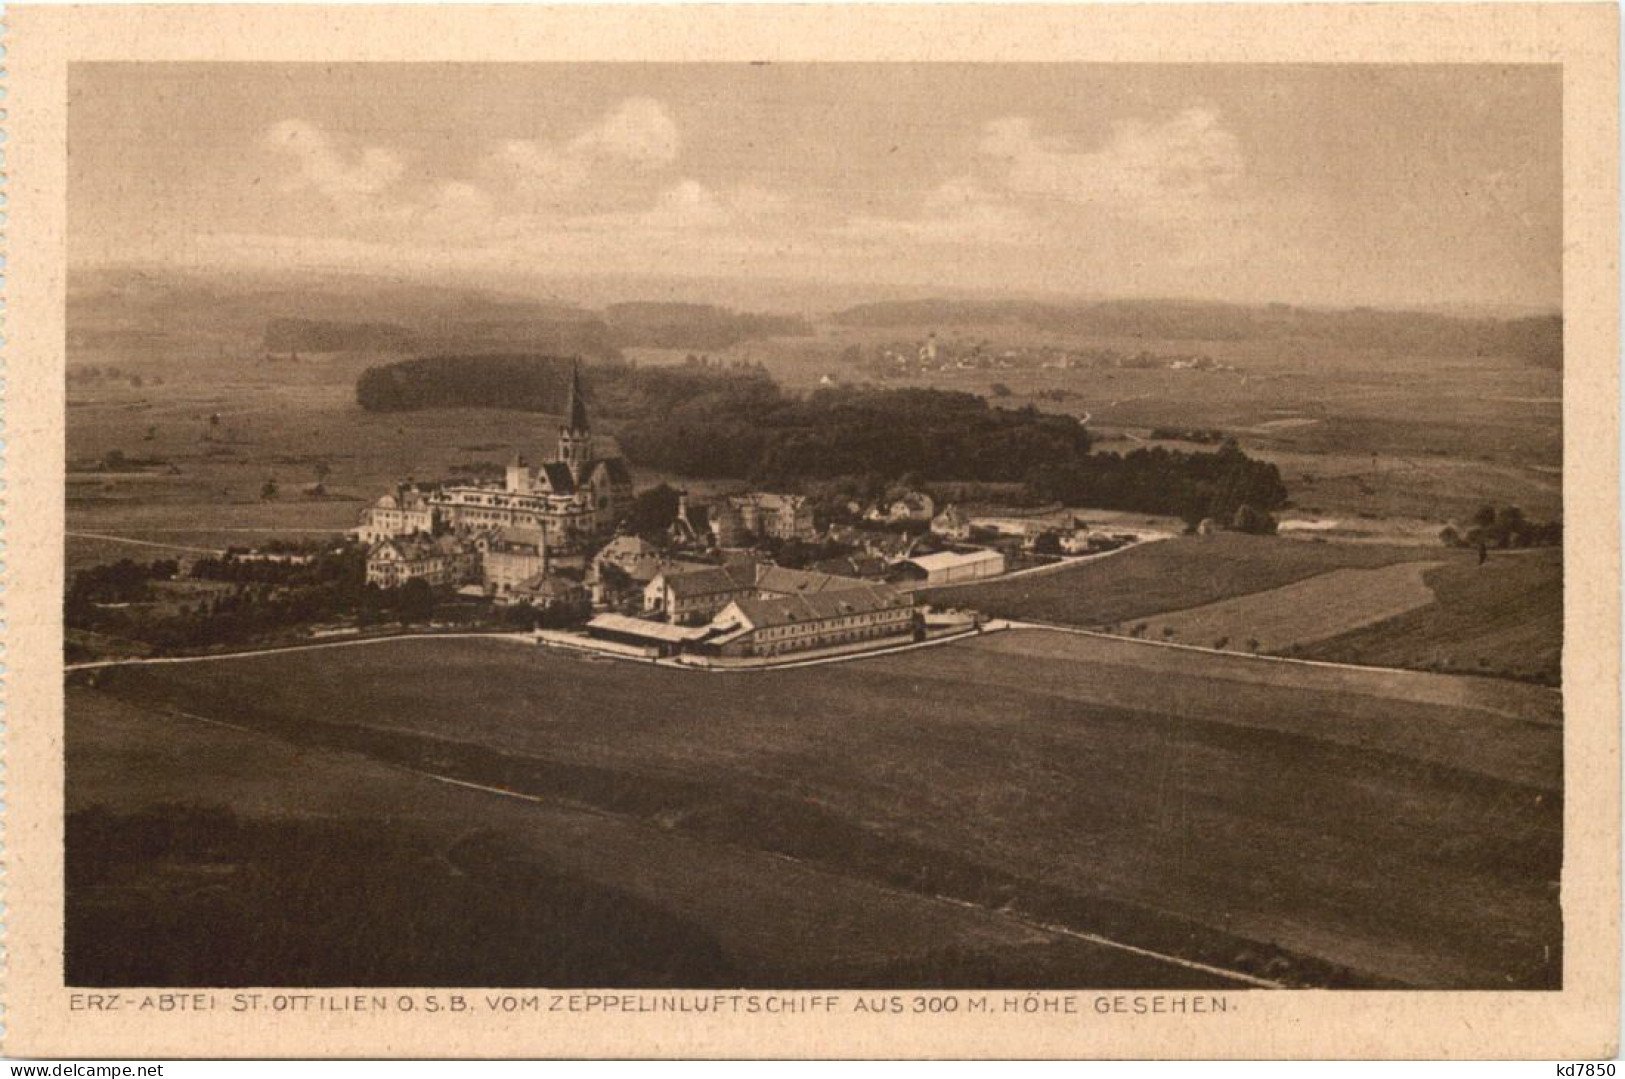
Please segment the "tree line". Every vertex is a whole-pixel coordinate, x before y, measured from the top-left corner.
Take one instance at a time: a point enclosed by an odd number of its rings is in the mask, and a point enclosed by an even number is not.
[[[1232,439],[1212,453],[1197,453],[1155,448],[1135,450],[1125,455],[1105,453],[1090,456],[1080,461],[1042,465],[1026,478],[1029,491],[1046,501],[1179,516],[1192,528],[1209,519],[1223,527],[1252,532],[1274,532],[1274,522],[1269,513],[1287,504],[1288,492],[1276,465],[1248,457]]]
[[[601,362],[582,371],[594,414],[615,420],[618,442],[633,464],[696,478],[731,478],[792,490],[843,477],[877,476],[889,481],[908,474],[928,483],[952,481],[1022,484],[1036,500],[1182,516],[1194,523],[1211,516],[1230,528],[1244,505],[1257,514],[1242,515],[1246,524],[1267,531],[1267,514],[1286,502],[1286,490],[1274,466],[1248,458],[1232,441],[1210,454],[1155,449],[1122,454],[1093,454],[1089,429],[1074,416],[1040,411],[1034,407],[1000,408],[975,394],[927,388],[828,387],[803,396],[788,394],[758,365],[647,367]],[[357,398],[365,409],[387,411],[458,405],[560,412],[566,401],[570,363],[558,358],[523,356],[431,358],[369,369],[357,384]]]

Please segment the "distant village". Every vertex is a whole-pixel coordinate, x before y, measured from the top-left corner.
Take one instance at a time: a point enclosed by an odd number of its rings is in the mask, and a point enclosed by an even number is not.
[[[1128,369],[1160,368],[1206,372],[1239,372],[1237,365],[1217,360],[1207,354],[1138,352],[1126,353],[1110,347],[1081,348],[1046,345],[997,345],[989,339],[943,339],[933,332],[921,341],[883,343],[867,350],[853,345],[844,358],[875,378],[888,379],[956,370],[1064,370],[1109,368]]]
[[[918,590],[990,578],[1124,546],[1137,537],[1092,532],[1061,506],[1019,511],[938,505],[928,493],[906,490],[870,506],[848,506],[851,523],[818,524],[811,501],[800,494],[758,491],[720,496],[701,507],[679,493],[671,523],[657,536],[619,532],[636,499],[631,471],[622,457],[599,455],[576,371],[553,455],[534,464],[516,453],[499,479],[424,485],[402,482],[364,510],[354,536],[366,546],[366,581],[384,590],[415,582],[470,598],[554,614],[542,634],[551,642],[646,658],[694,656],[741,660],[871,647],[973,629],[976,617],[966,612],[936,612],[915,601]],[[825,555],[805,566],[781,565],[773,556],[789,545]]]

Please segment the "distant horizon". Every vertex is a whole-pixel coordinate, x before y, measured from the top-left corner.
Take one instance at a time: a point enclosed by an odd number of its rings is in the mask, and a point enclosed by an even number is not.
[[[77,64],[71,74],[68,253],[74,267],[148,264],[209,272],[275,270],[391,274],[408,265],[418,277],[527,291],[555,280],[657,280],[674,295],[708,284],[779,282],[805,292],[1094,299],[1189,297],[1195,302],[1330,308],[1552,310],[1562,305],[1561,76],[1554,65],[675,64],[337,65]]]
[[[591,310],[622,303],[681,303],[729,308],[737,311],[807,316],[828,315],[871,304],[921,302],[1033,303],[1065,307],[1110,303],[1191,305],[1255,309],[1274,307],[1327,312],[1367,310],[1400,314],[1431,314],[1462,318],[1509,319],[1563,316],[1562,305],[1459,303],[1298,303],[1275,300],[1239,301],[1199,295],[1093,294],[1007,289],[940,289],[896,283],[854,285],[818,279],[725,278],[681,278],[611,274],[540,278],[532,282],[495,280],[448,283],[429,276],[323,267],[278,268],[179,266],[157,262],[125,261],[69,265],[70,290],[75,274],[165,273],[200,277],[222,275],[248,282],[255,278],[310,276],[312,283],[340,279],[369,285],[479,292],[501,299],[565,305]],[[850,302],[806,304],[751,300],[747,294],[798,290],[833,295],[851,292]],[[718,289],[735,293],[733,301],[713,294]]]

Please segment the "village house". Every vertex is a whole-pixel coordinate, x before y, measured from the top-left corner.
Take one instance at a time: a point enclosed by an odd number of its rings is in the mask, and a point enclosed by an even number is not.
[[[612,566],[631,576],[637,577],[640,568],[658,564],[663,557],[661,550],[654,545],[635,535],[618,535],[596,553],[592,561],[593,568],[601,572],[604,566]],[[652,572],[642,578],[646,580],[653,576]]]
[[[479,559],[478,551],[463,541],[451,536],[430,537],[429,536],[393,537],[377,541],[368,552],[366,567],[366,582],[384,588],[395,588],[413,579],[421,579],[432,586],[461,584],[476,575]]]
[[[729,604],[712,620],[713,634],[706,644],[725,657],[766,657],[913,634],[917,621],[913,598],[886,585],[859,583],[857,587],[835,589],[817,594],[737,599]]]
[[[473,543],[480,556],[480,576],[487,594],[499,598],[506,596],[522,583],[546,573],[547,565],[547,549],[544,535],[539,529],[512,526],[490,529],[475,536]]]
[[[743,545],[751,537],[812,541],[817,535],[812,505],[804,496],[766,492],[754,492],[749,494],[729,496],[711,506],[709,520],[711,529],[720,547],[737,547]]]
[[[673,546],[681,548],[709,547],[713,539],[712,527],[707,509],[689,504],[686,491],[679,491],[678,504],[674,519],[668,530],[668,538]]]
[[[643,608],[645,615],[659,617],[673,623],[690,624],[706,621],[735,599],[755,595],[756,566],[746,563],[731,566],[710,566],[664,570],[655,576],[644,589]]]
[[[933,534],[948,540],[963,541],[970,538],[972,525],[970,517],[955,506],[951,504],[931,520],[930,530]]]
[[[878,580],[884,580],[889,574],[889,565],[881,556],[859,553],[853,555],[822,560],[809,567],[812,571],[839,577]]]
[[[1064,553],[1071,555],[1079,555],[1089,553],[1096,548],[1092,544],[1092,535],[1086,526],[1080,525],[1072,531],[1061,536],[1061,547]]]
[[[586,573],[586,583],[595,606],[617,605],[631,596],[636,596],[641,605],[644,591],[650,583],[663,572],[679,573],[708,568],[710,564],[672,559],[654,545],[637,536],[618,536],[595,555]]]
[[[922,492],[910,491],[888,502],[880,503],[870,510],[866,517],[873,521],[886,521],[895,523],[914,522],[930,522],[936,513],[934,500],[929,495]]]
[[[401,483],[393,492],[384,494],[372,505],[363,510],[361,520],[354,533],[361,542],[369,545],[390,537],[430,534],[434,527],[434,514],[427,495],[409,483]]]
[[[891,563],[915,553],[927,537],[892,531],[851,526],[837,526],[830,528],[827,539],[847,547],[859,549],[865,554],[879,557]]]
[[[528,604],[540,612],[564,608],[580,609],[584,612],[589,605],[588,591],[581,583],[555,574],[538,573],[514,586],[500,601],[510,604]]]

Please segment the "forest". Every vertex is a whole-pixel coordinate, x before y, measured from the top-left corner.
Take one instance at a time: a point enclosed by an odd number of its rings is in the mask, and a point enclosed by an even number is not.
[[[1283,505],[1288,495],[1274,466],[1248,458],[1232,441],[1211,454],[1158,449],[1127,454],[1092,454],[1089,429],[1075,416],[1041,411],[1034,407],[1002,408],[975,394],[923,388],[830,387],[799,396],[787,393],[758,366],[695,362],[678,366],[642,367],[624,363],[595,363],[581,372],[594,417],[609,420],[623,451],[635,465],[696,478],[735,478],[769,486],[792,488],[841,476],[1024,484],[1037,498],[1079,505],[1181,515],[1194,522],[1211,516],[1229,525],[1243,505],[1264,514]],[[357,384],[358,403],[372,412],[438,407],[495,407],[559,412],[565,403],[571,362],[554,356],[441,356],[367,369]]]

